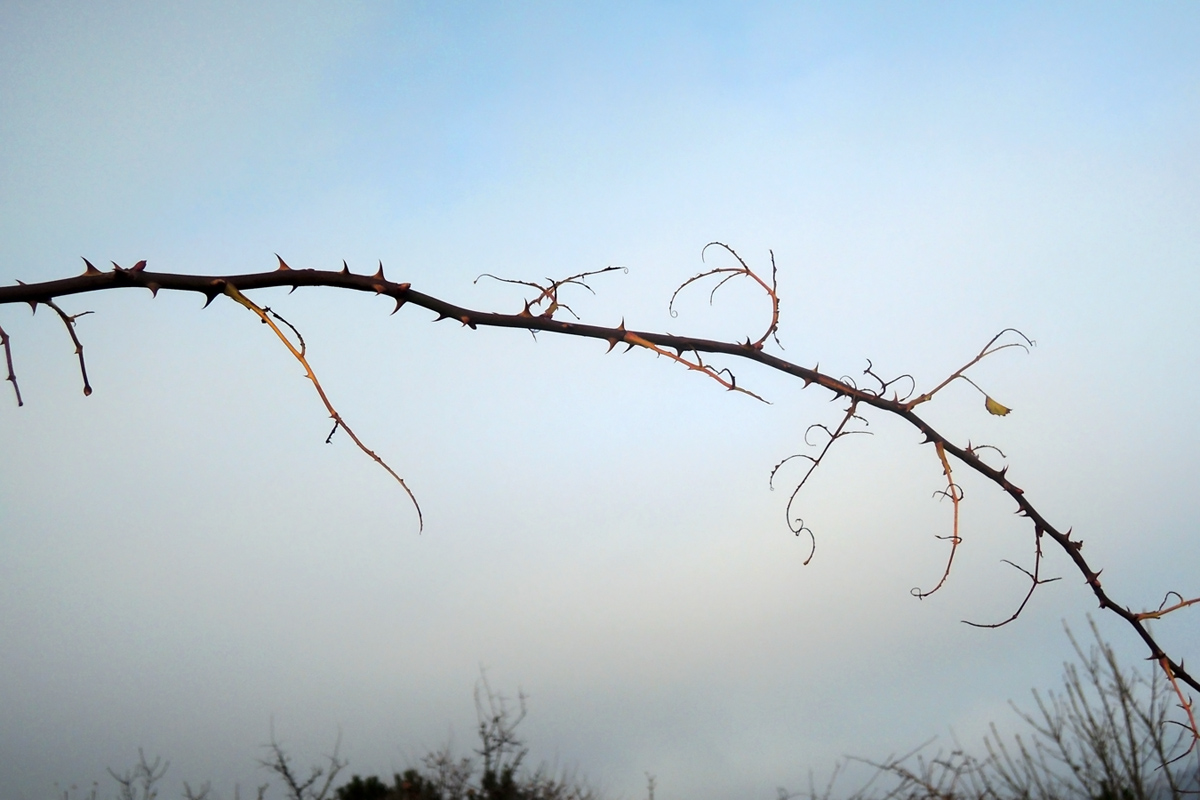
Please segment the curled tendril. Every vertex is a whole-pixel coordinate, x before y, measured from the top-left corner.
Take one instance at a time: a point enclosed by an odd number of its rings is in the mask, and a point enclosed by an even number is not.
[[[789,529],[798,536],[802,532],[807,531],[812,540],[812,550],[803,563],[807,566],[815,553],[815,538],[811,530],[804,526],[803,520],[793,514],[793,506],[801,490],[829,451],[834,442],[845,436],[855,434],[871,434],[868,430],[847,430],[846,426],[854,420],[858,420],[866,424],[866,420],[857,413],[857,401],[852,401],[839,424],[831,431],[826,425],[819,423],[808,426],[804,435],[804,440],[807,445],[813,447],[817,446],[808,438],[814,429],[824,432],[828,438],[818,455],[794,454],[784,458],[774,466],[770,472],[768,483],[770,490],[774,491],[774,479],[779,470],[786,464],[795,459],[803,459],[811,462],[790,495],[785,507],[785,516]]]
[[[789,528],[797,538],[803,533],[807,533],[810,540],[810,551],[801,564],[807,566],[812,560],[815,555],[815,549],[816,545],[815,536],[810,528],[806,526],[803,519],[798,517],[793,520],[789,515],[787,522]]]
[[[957,483],[949,483],[947,489],[941,490],[936,490],[931,496],[942,499],[948,499],[952,501],[960,501],[966,496],[964,491]],[[937,538],[946,539],[950,539],[955,537],[940,536]]]
[[[688,286],[709,276],[722,276],[710,293],[709,304],[713,303],[716,291],[731,280],[739,276],[745,276],[756,282],[766,293],[771,303],[771,315],[770,322],[765,332],[756,340],[752,342],[747,336],[746,345],[756,350],[761,350],[768,338],[772,339],[782,348],[777,334],[779,322],[779,310],[780,304],[777,288],[777,270],[773,251],[769,251],[772,269],[770,284],[763,280],[731,246],[715,240],[702,247],[701,258],[705,261],[707,250],[711,247],[718,247],[729,253],[738,263],[739,267],[718,267],[700,273],[682,283],[671,296],[667,309],[673,319],[679,315],[674,308],[674,303],[681,292]]]
[[[940,460],[947,483],[947,489],[935,491],[933,496],[942,499],[950,499],[953,509],[952,532],[950,536],[937,536],[938,539],[950,542],[950,549],[942,576],[934,587],[927,591],[915,587],[909,592],[915,597],[922,599],[931,595],[944,586],[949,577],[958,546],[962,541],[960,534],[959,521],[960,504],[965,495],[963,489],[954,481],[950,464],[943,444],[939,441],[936,445],[936,452]]]
[[[547,277],[545,286],[536,282],[504,278],[488,273],[484,273],[478,276],[473,283],[477,284],[479,280],[486,277],[499,282],[516,285],[522,285],[538,290],[539,294],[531,300],[527,300],[520,316],[535,316],[534,312],[539,305],[545,304],[543,309],[535,315],[544,318],[552,318],[555,312],[560,309],[565,310],[578,320],[581,318],[568,306],[559,300],[559,289],[565,286],[580,286],[595,295],[594,289],[586,283],[586,279],[592,276],[620,270],[627,274],[629,271],[627,267],[613,265],[597,270],[582,272],[564,279],[556,280]]]
[[[988,444],[973,445],[969,441],[965,449],[966,451],[977,455],[979,451],[985,449],[995,451],[1003,458],[1007,458],[1006,454],[998,447]]]
[[[1172,590],[1167,593],[1156,611],[1142,612],[1136,615],[1140,619],[1159,619],[1171,613],[1193,605],[1200,604],[1200,597],[1190,599],[1186,599],[1178,592]],[[1168,603],[1172,596],[1177,598],[1177,602],[1168,606]]]
[[[893,390],[893,401],[901,403],[907,402],[916,389],[915,377],[907,373],[902,374],[886,382],[873,371],[873,364],[870,359],[866,359],[868,365],[863,374],[872,378],[879,383],[879,388],[875,390],[863,390],[882,398],[894,384],[906,379],[910,384],[910,388],[902,397]]]

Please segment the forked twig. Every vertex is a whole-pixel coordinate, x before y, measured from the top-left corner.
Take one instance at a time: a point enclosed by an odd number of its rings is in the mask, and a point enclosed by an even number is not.
[[[83,394],[88,397],[92,392],[92,388],[89,384],[83,350],[83,346],[74,329],[76,319],[94,312],[88,311],[73,315],[68,315],[52,300],[44,300],[43,302],[55,311],[62,320],[75,346],[75,352],[78,358],[83,382]]]
[[[1168,614],[1181,609],[1200,603],[1200,597],[1190,599],[1186,600],[1177,592],[1172,591],[1167,594],[1163,602],[1157,610],[1149,612],[1142,612],[1135,615],[1139,620],[1160,619]],[[1169,606],[1166,605],[1167,601],[1172,595],[1179,598],[1179,602]]]
[[[815,554],[815,536],[800,517],[793,518],[792,508],[800,491],[822,461],[835,441],[843,436],[855,434],[871,434],[867,430],[846,430],[846,426],[855,418],[865,423],[867,421],[857,414],[857,400],[852,400],[841,421],[833,431],[823,424],[812,424],[806,429],[804,439],[806,444],[812,445],[808,438],[810,433],[815,429],[822,431],[829,437],[816,457],[805,454],[794,454],[783,459],[772,468],[769,475],[769,489],[774,490],[773,480],[776,474],[783,465],[794,459],[805,459],[811,463],[792,492],[785,507],[785,516],[789,529],[797,536],[804,532],[808,533],[810,540],[810,553],[802,563],[808,566]]]
[[[586,283],[586,278],[618,270],[628,273],[628,267],[612,265],[599,270],[587,271],[559,280],[547,279],[546,287],[534,282],[515,279],[502,278],[490,273],[484,273],[478,276],[473,283],[477,284],[479,280],[485,277],[504,283],[527,286],[538,290],[539,294],[531,300],[525,301],[525,305],[519,316],[535,316],[533,312],[538,306],[546,302],[546,307],[536,316],[550,320],[558,309],[564,309],[579,321],[579,317],[569,306],[559,301],[558,292],[561,287],[571,285],[580,286],[595,294],[594,290]]]
[[[694,362],[661,347],[634,333],[626,331],[622,339],[629,347],[640,346],[683,365],[689,369],[706,375],[711,378],[730,391],[736,391],[750,396],[764,403],[771,404],[755,392],[736,385],[736,378],[728,368],[717,369],[704,363],[697,352]]]
[[[1030,588],[1017,608],[1009,618],[997,623],[977,623],[966,620],[961,621],[973,627],[994,629],[1005,626],[1018,618],[1023,611],[1038,586],[1059,580],[1059,577],[1040,579],[1040,567],[1043,557],[1043,553],[1041,545],[1042,532],[1041,528],[1035,528],[1035,553],[1034,566],[1032,572],[1007,559],[1001,561],[1008,564],[1026,575],[1031,581]]]
[[[880,376],[875,373],[872,361],[867,359],[868,366],[863,372],[863,374],[872,378],[880,384],[879,389],[873,392],[878,396],[885,396],[888,389],[898,382],[908,379],[910,387],[907,393],[902,397],[893,389],[893,401],[902,403],[908,400],[916,388],[916,383],[915,379],[911,374],[905,373],[885,382]]]
[[[339,427],[345,431],[359,449],[377,463],[400,484],[410,499],[418,515],[419,530],[423,530],[423,515],[415,495],[402,478],[379,456],[365,445],[345,422],[340,414],[331,403],[307,359],[303,339],[295,327],[274,312],[260,307],[250,300],[231,283],[225,282],[223,290],[225,294],[257,315],[264,324],[268,325],[289,351],[305,369],[307,378],[311,381],[321,400],[334,422],[334,427],[326,440],[327,444]],[[301,347],[297,348],[275,322],[276,318],[295,332]]]
[[[1011,409],[999,404],[963,373],[988,356],[1005,349],[1016,347],[1028,351],[1037,344],[1015,328],[1006,328],[994,336],[977,355],[953,373],[934,388],[902,404],[904,409],[910,411],[917,406],[932,399],[937,393],[955,380],[964,379],[984,395],[987,410],[994,415],[1003,416],[1008,414]],[[1024,341],[1007,343],[997,346],[993,346],[1001,337],[1010,332],[1020,337]]]
[[[769,251],[772,268],[771,284],[769,285],[758,275],[732,247],[722,242],[716,241],[709,243],[702,248],[701,255],[703,261],[708,248],[714,246],[724,249],[736,259],[740,267],[732,267],[716,268],[702,272],[683,282],[671,296],[668,306],[669,313],[673,318],[679,316],[673,305],[680,292],[688,286],[706,277],[716,275],[724,275],[710,293],[709,303],[712,304],[716,291],[729,281],[738,276],[746,276],[755,281],[767,294],[771,302],[771,318],[769,326],[759,339],[753,342],[747,337],[746,344],[756,350],[761,350],[767,339],[772,338],[782,347],[777,335],[780,303],[777,291],[777,271],[773,250]]]
[[[16,398],[19,407],[23,406],[23,402],[14,369],[11,350],[10,338],[1,326],[0,329],[0,345],[2,345],[5,353],[8,373],[7,380],[12,383]]]

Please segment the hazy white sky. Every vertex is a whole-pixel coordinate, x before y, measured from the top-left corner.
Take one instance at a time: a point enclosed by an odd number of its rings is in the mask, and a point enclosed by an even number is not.
[[[763,406],[641,352],[604,355],[602,344],[431,324],[431,314],[364,297],[304,289],[258,295],[299,326],[330,395],[361,436],[406,476],[426,511],[423,536],[403,493],[342,437],[325,447],[328,420],[294,361],[236,304],[132,291],[63,300],[79,320],[95,394],[84,399],[70,343],[54,315],[1,307],[27,406],[0,394],[0,757],[5,797],[36,799],[133,763],[139,746],[172,759],[168,790],[209,779],[224,798],[263,779],[255,763],[272,729],[303,763],[321,757],[341,731],[343,751],[358,774],[396,771],[450,737],[465,751],[474,732],[471,692],[482,664],[495,688],[528,693],[533,756],[576,767],[613,796],[638,797],[652,772],[661,798],[773,797],[776,785],[799,788],[845,753],[882,757],[937,735],[975,742],[990,720],[1012,722],[1006,701],[1056,683],[1068,647],[1060,623],[1082,628],[1093,603],[1061,558],[1019,622],[994,632],[958,623],[1004,618],[1021,598],[1023,578],[999,559],[1028,563],[1031,534],[987,486],[965,479],[964,541],[949,587],[923,603],[908,596],[940,575],[950,509],[934,501],[941,470],[914,433],[884,419],[837,450],[808,488],[801,510],[819,538],[815,561],[783,523],[784,493],[767,490],[769,467],[800,448],[807,424],[836,421],[839,407],[813,389],[743,366],[737,377],[774,403]],[[975,377],[1014,414],[991,418],[969,386],[950,390],[928,413],[956,438],[1000,445],[1016,480],[1056,523],[1079,532],[1115,595],[1134,606],[1157,605],[1166,590],[1197,591],[1200,425],[1190,407],[1200,387],[1200,12],[1194,4],[337,4],[7,4],[0,6],[0,281],[40,281],[78,273],[82,257],[194,274],[268,270],[277,251],[296,267],[375,269],[446,299],[487,310],[519,311],[520,290],[472,280],[482,271],[528,280],[623,264],[571,304],[588,321],[736,339],[763,328],[764,302],[735,286],[710,309],[701,290],[667,315],[672,289],[700,269],[700,247],[719,238],[763,268],[773,248],[780,268],[783,356],[853,375],[867,362],[930,387],[1007,325],[1039,341],[1032,354],[1007,353],[981,366]],[[1191,661],[1200,656],[1195,615],[1162,626],[1165,640]],[[1143,655],[1120,627],[1102,627],[1131,660]]]

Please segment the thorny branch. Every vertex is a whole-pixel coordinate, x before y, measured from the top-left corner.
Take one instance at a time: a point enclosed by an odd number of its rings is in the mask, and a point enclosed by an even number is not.
[[[773,311],[765,335],[741,343],[626,329],[624,323],[611,327],[556,320],[553,313],[563,306],[557,294],[566,285],[584,285],[586,278],[614,267],[543,284],[506,280],[538,290],[517,315],[474,311],[413,290],[409,284],[386,280],[381,266],[373,276],[352,274],[344,262],[341,270],[290,269],[281,259],[278,270],[240,275],[210,276],[147,272],[143,261],[131,268],[102,272],[85,260],[86,271],[76,277],[34,284],[0,287],[0,305],[23,303],[52,305],[68,327],[83,368],[82,349],[74,330],[74,319],[51,304],[56,298],[119,288],[142,287],[156,295],[159,290],[195,292],[206,296],[206,305],[224,293],[251,309],[274,330],[303,365],[337,426],[346,430],[358,446],[387,469],[408,492],[406,484],[353,435],[330,404],[300,350],[289,341],[267,312],[245,299],[244,292],[271,287],[329,287],[365,292],[388,297],[395,302],[394,313],[407,304],[427,309],[436,315],[435,321],[453,319],[470,328],[487,327],[520,329],[607,341],[610,352],[618,342],[654,351],[718,381],[725,388],[755,395],[737,385],[728,369],[717,369],[702,361],[701,354],[714,354],[746,360],[800,379],[806,388],[814,383],[850,404],[840,424],[832,430],[821,424],[808,430],[821,430],[830,438],[817,456],[791,456],[772,469],[772,479],[782,464],[796,457],[812,462],[787,503],[788,527],[795,533],[810,532],[792,513],[793,500],[836,440],[855,431],[846,428],[867,407],[899,417],[921,433],[926,444],[933,444],[949,486],[943,493],[957,506],[963,498],[950,474],[951,460],[994,484],[1016,504],[1018,514],[1029,519],[1034,531],[1035,549],[1033,571],[1018,567],[1031,581],[1029,592],[1006,624],[1019,616],[1036,587],[1052,579],[1040,578],[1043,537],[1054,542],[1081,575],[1101,607],[1123,619],[1150,650],[1149,658],[1159,664],[1175,689],[1195,740],[1200,741],[1192,704],[1183,687],[1200,692],[1200,681],[1165,652],[1145,623],[1200,602],[1200,598],[1164,605],[1154,612],[1136,612],[1112,599],[1101,583],[1099,573],[1082,554],[1083,542],[1069,529],[1064,532],[1049,522],[1020,488],[1007,477],[1008,467],[995,468],[983,461],[978,452],[989,446],[957,446],[915,411],[956,379],[966,380],[984,396],[987,412],[1004,417],[1011,410],[996,401],[964,373],[986,357],[1010,348],[1030,349],[1035,343],[1016,329],[1005,329],[991,339],[979,353],[934,388],[911,398],[911,391],[903,398],[891,387],[898,379],[883,382],[869,365],[865,373],[879,383],[878,390],[859,388],[855,382],[794,363],[764,351],[765,340],[775,337],[779,319],[779,304],[773,268],[771,284],[759,277],[733,249],[719,242],[711,244],[731,253],[740,266],[708,270],[686,281],[679,290],[707,276],[721,276],[716,288],[738,275],[753,279],[768,293]],[[951,536],[951,559],[960,540],[957,526]],[[10,382],[17,385],[9,356]],[[9,355],[8,335],[1,341]],[[683,353],[694,353],[695,361],[684,358]],[[1000,342],[1008,334],[1017,341]]]

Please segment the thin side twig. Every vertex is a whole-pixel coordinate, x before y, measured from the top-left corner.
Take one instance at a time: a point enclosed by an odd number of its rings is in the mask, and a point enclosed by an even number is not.
[[[55,311],[63,322],[75,346],[75,352],[78,358],[83,382],[83,394],[88,397],[93,391],[88,379],[82,344],[75,331],[75,323],[78,318],[94,312],[88,311],[73,315],[68,315],[52,300],[44,300],[43,302]]]
[[[16,398],[19,407],[23,406],[23,402],[15,373],[11,350],[10,338],[1,326],[0,329],[0,345],[2,345],[5,353],[8,373],[7,380],[12,383]]]
[[[334,423],[334,429],[327,441],[339,427],[345,431],[359,449],[377,463],[400,484],[410,499],[418,515],[419,530],[423,530],[423,515],[417,499],[402,477],[397,474],[384,460],[362,442],[347,424],[328,398],[313,369],[307,360],[302,338],[297,335],[301,342],[301,348],[297,348],[275,322],[274,317],[282,321],[295,332],[296,328],[273,312],[268,312],[243,295],[233,284],[227,282],[224,287],[224,293],[257,315],[264,324],[268,325],[289,351],[305,369],[306,377],[310,380]]]
[[[960,505],[964,495],[962,489],[954,482],[951,467],[946,454],[944,446],[940,443],[936,443],[935,448],[943,469],[947,482],[947,489],[938,491],[934,495],[950,499],[953,506],[953,521],[952,534],[948,537],[938,537],[943,539],[948,538],[951,544],[949,555],[942,576],[938,582],[932,589],[925,591],[915,588],[910,593],[919,599],[923,599],[937,592],[948,580],[957,548],[962,540],[959,533]]]

